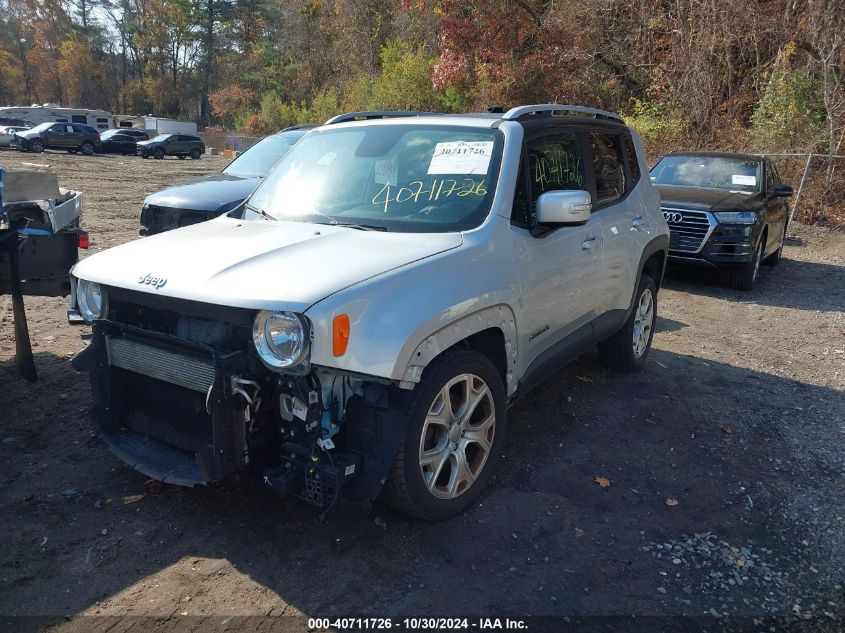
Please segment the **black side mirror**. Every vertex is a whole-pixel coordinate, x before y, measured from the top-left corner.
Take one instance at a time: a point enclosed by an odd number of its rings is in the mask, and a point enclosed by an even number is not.
[[[774,188],[772,195],[775,197],[788,197],[792,196],[794,192],[792,187],[787,185],[779,185]]]

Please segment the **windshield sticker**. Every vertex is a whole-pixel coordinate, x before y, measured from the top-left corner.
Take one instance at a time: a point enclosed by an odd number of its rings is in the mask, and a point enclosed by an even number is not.
[[[389,159],[384,159],[376,160],[375,165],[375,183],[378,184],[397,186],[398,172],[398,162],[396,157]]]
[[[388,213],[392,205],[410,203],[425,203],[442,201],[453,196],[457,199],[473,196],[484,197],[487,193],[486,185],[484,178],[478,181],[468,178],[460,180],[435,178],[429,183],[414,181],[405,186],[398,188],[386,183],[372,199],[372,204],[382,207],[384,213]]]
[[[491,159],[494,142],[490,141],[471,142],[459,141],[437,143],[427,173],[431,175],[452,174],[486,174]]]
[[[757,182],[756,176],[741,175],[735,174],[732,177],[732,184],[737,185],[752,186],[756,186]]]
[[[329,166],[331,165],[337,156],[337,152],[328,152],[321,157],[317,162],[318,165]]]

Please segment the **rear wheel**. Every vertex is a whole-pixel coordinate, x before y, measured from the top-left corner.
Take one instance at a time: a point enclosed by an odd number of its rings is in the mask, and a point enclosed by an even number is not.
[[[428,520],[441,520],[462,512],[477,500],[490,478],[504,441],[506,422],[506,396],[501,374],[485,355],[469,350],[446,351],[426,369],[409,408],[405,440],[399,448],[384,490],[385,501],[409,515]]]
[[[198,148],[193,148],[190,153],[191,158],[195,160],[200,159],[200,158],[202,154],[201,150]]]
[[[164,158],[165,154],[164,150],[163,149],[159,147],[160,148],[155,148],[153,154],[154,158],[159,160]]]
[[[758,278],[766,236],[764,234],[761,238],[754,254],[752,261],[735,270],[730,272],[730,280],[731,284],[736,290],[749,291],[753,290]]]
[[[93,155],[95,149],[93,143],[86,141],[81,144],[80,150],[84,155],[88,156]]]
[[[639,282],[635,303],[632,311],[622,328],[610,337],[597,345],[601,362],[606,366],[621,371],[633,371],[639,369],[644,364],[652,343],[657,312],[657,291],[655,282],[648,275],[642,274]]]
[[[40,139],[36,139],[30,142],[30,150],[35,153],[40,153],[44,151],[44,143]]]

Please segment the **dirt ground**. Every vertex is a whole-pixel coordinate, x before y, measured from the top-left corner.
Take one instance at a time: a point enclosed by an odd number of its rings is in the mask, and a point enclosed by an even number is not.
[[[509,438],[492,485],[475,508],[443,524],[418,523],[377,504],[369,514],[338,511],[321,521],[318,512],[245,481],[197,490],[155,486],[119,461],[94,437],[88,415],[90,396],[86,377],[73,372],[69,359],[84,346],[85,329],[65,324],[65,299],[26,300],[40,383],[32,385],[15,378],[10,301],[0,299],[0,616],[54,615],[61,631],[86,615],[179,617],[198,615],[625,615],[793,616],[811,624],[811,630],[841,630],[845,604],[845,233],[793,225],[782,264],[766,270],[756,292],[733,292],[710,275],[672,270],[659,297],[659,320],[653,349],[643,372],[625,376],[602,369],[594,353],[584,355],[510,410]],[[0,166],[24,168],[23,162],[47,164],[59,174],[61,185],[84,191],[84,225],[91,231],[92,253],[135,238],[143,196],[178,180],[221,170],[223,159],[146,161],[134,158],[19,154],[0,150]]]

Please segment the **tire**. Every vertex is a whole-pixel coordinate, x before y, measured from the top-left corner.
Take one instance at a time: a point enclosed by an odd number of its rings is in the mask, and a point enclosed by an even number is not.
[[[772,267],[777,266],[782,258],[782,254],[787,230],[787,225],[785,224],[778,249],[766,258],[763,263],[767,265]]]
[[[79,149],[83,155],[90,156],[94,154],[95,148],[93,143],[87,141],[82,143]]]
[[[649,275],[642,274],[639,281],[633,309],[624,325],[613,335],[598,344],[599,359],[604,366],[620,371],[634,371],[640,369],[645,362],[652,343],[657,314],[657,291],[656,284]]]
[[[202,154],[201,150],[198,148],[195,148],[191,149],[190,155],[192,159],[196,160],[200,159],[200,158]]]
[[[160,160],[164,158],[165,154],[164,150],[161,148],[155,148],[153,152],[153,156],[155,159]]]
[[[42,153],[44,150],[44,142],[38,139],[36,139],[30,142],[29,148],[31,152],[38,153]]]
[[[758,279],[762,255],[766,239],[765,234],[760,240],[755,252],[752,261],[735,270],[730,271],[730,282],[733,288],[742,291],[752,291]]]
[[[399,510],[420,519],[435,521],[445,519],[462,512],[475,503],[491,477],[504,442],[507,419],[505,390],[501,374],[490,360],[479,352],[464,349],[446,351],[426,368],[407,411],[406,437],[399,448],[383,492],[384,501]],[[452,413],[454,403],[458,403],[458,412]],[[430,453],[424,462],[423,451]]]

